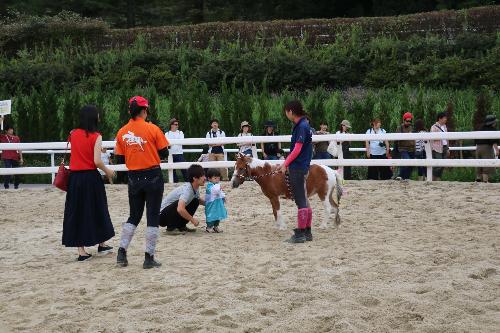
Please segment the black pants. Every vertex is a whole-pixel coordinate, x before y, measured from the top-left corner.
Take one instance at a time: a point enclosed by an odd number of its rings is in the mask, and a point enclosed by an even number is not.
[[[13,179],[15,189],[16,188],[18,188],[20,181],[20,175],[12,175],[14,176],[9,175],[5,175],[4,178],[4,186],[6,189],[9,188],[9,184],[11,180],[11,176]],[[10,159],[6,159],[4,160],[3,160],[5,169],[6,168],[15,168],[19,167],[19,161]]]
[[[144,211],[144,207],[146,204],[147,214],[147,227],[158,227],[159,223],[159,215],[164,187],[163,177],[160,168],[155,169],[134,171],[128,171],[128,189],[130,212],[130,216],[127,222],[137,226],[141,219]]]
[[[175,201],[168,206],[163,209],[160,214],[160,226],[164,227],[166,226],[168,230],[173,230],[177,228],[181,229],[185,228],[189,221],[183,218],[177,211],[178,203],[180,201]],[[199,199],[195,198],[185,207],[188,213],[193,216],[195,213],[199,205]]]
[[[309,207],[307,197],[306,185],[306,181],[308,173],[308,170],[296,169],[289,169],[289,177],[291,188],[295,202],[298,208],[298,209],[307,208]]]
[[[181,162],[185,162],[185,159],[183,154],[174,154],[172,155],[173,159],[173,162],[176,163]],[[186,182],[188,181],[187,176],[187,171],[188,170],[184,169],[179,170],[181,171],[183,178],[184,182]],[[179,181],[177,174],[177,170],[174,169],[173,171],[174,183],[178,183]]]
[[[392,172],[389,166],[369,166],[368,169],[368,176],[367,178],[371,180],[386,180],[391,179],[392,175]],[[370,155],[371,160],[372,159],[387,159],[386,155]]]

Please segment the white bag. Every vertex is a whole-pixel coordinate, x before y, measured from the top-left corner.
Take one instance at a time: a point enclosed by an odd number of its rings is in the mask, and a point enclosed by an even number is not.
[[[331,140],[328,146],[327,151],[333,157],[338,157],[338,144],[337,142],[333,140],[332,142]]]

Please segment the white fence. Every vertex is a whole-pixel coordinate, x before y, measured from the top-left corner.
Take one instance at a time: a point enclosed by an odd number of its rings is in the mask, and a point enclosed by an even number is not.
[[[383,141],[418,140],[426,140],[426,159],[386,159],[381,160],[363,159],[344,159],[339,148],[340,155],[337,159],[313,160],[312,163],[338,167],[351,166],[422,166],[427,168],[427,180],[432,181],[432,167],[500,167],[500,159],[450,159],[438,160],[432,159],[431,146],[430,140],[444,140],[500,139],[500,131],[480,131],[478,132],[421,133],[349,134],[313,135],[313,142],[328,141],[334,140],[338,142],[345,141],[368,141],[372,140]],[[0,175],[29,174],[54,174],[58,168],[55,164],[54,154],[65,151],[66,142],[50,142],[48,143],[0,143],[0,150],[19,150],[32,153],[38,152],[51,154],[51,166],[45,167],[24,167],[12,169],[6,168],[0,168]],[[268,142],[290,142],[290,136],[254,136],[250,137],[202,138],[191,138],[179,140],[170,140],[172,145],[194,146],[201,146],[211,144],[231,144],[249,142],[257,144]],[[171,155],[167,163],[161,163],[161,168],[169,170],[169,181],[173,183],[173,169],[187,169],[193,162],[173,163]],[[199,163],[205,168],[227,168],[234,167],[234,161],[220,161],[218,162],[209,162]],[[116,171],[127,171],[125,165],[113,165],[109,167]],[[114,148],[115,141],[103,141],[103,148]],[[474,150],[476,147],[452,147],[452,150]],[[270,164],[281,164],[283,161],[269,161]],[[185,149],[185,152],[200,151],[196,149]],[[353,151],[364,151],[364,148],[353,148]],[[234,149],[229,151],[238,151]]]

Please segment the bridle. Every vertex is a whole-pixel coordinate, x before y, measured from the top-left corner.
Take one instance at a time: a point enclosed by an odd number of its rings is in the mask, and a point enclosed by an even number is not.
[[[270,176],[272,176],[281,173],[281,171],[279,170],[275,170],[261,175],[255,176],[250,176],[249,162],[245,162],[245,166],[246,176],[245,175],[237,174],[236,176],[241,179],[243,179],[246,181],[255,181],[255,180]],[[238,169],[241,170],[243,169]]]

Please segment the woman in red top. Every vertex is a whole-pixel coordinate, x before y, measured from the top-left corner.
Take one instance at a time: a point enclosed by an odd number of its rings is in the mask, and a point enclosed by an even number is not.
[[[62,244],[68,247],[78,247],[79,256],[77,261],[83,261],[88,259],[92,256],[86,252],[84,247],[99,244],[97,253],[109,253],[113,248],[103,243],[116,235],[108,212],[107,199],[103,180],[97,168],[102,169],[111,182],[115,172],[106,167],[101,160],[102,136],[96,131],[99,118],[97,108],[91,104],[81,109],[79,127],[71,132],[69,139],[71,144],[70,173],[64,213]]]

